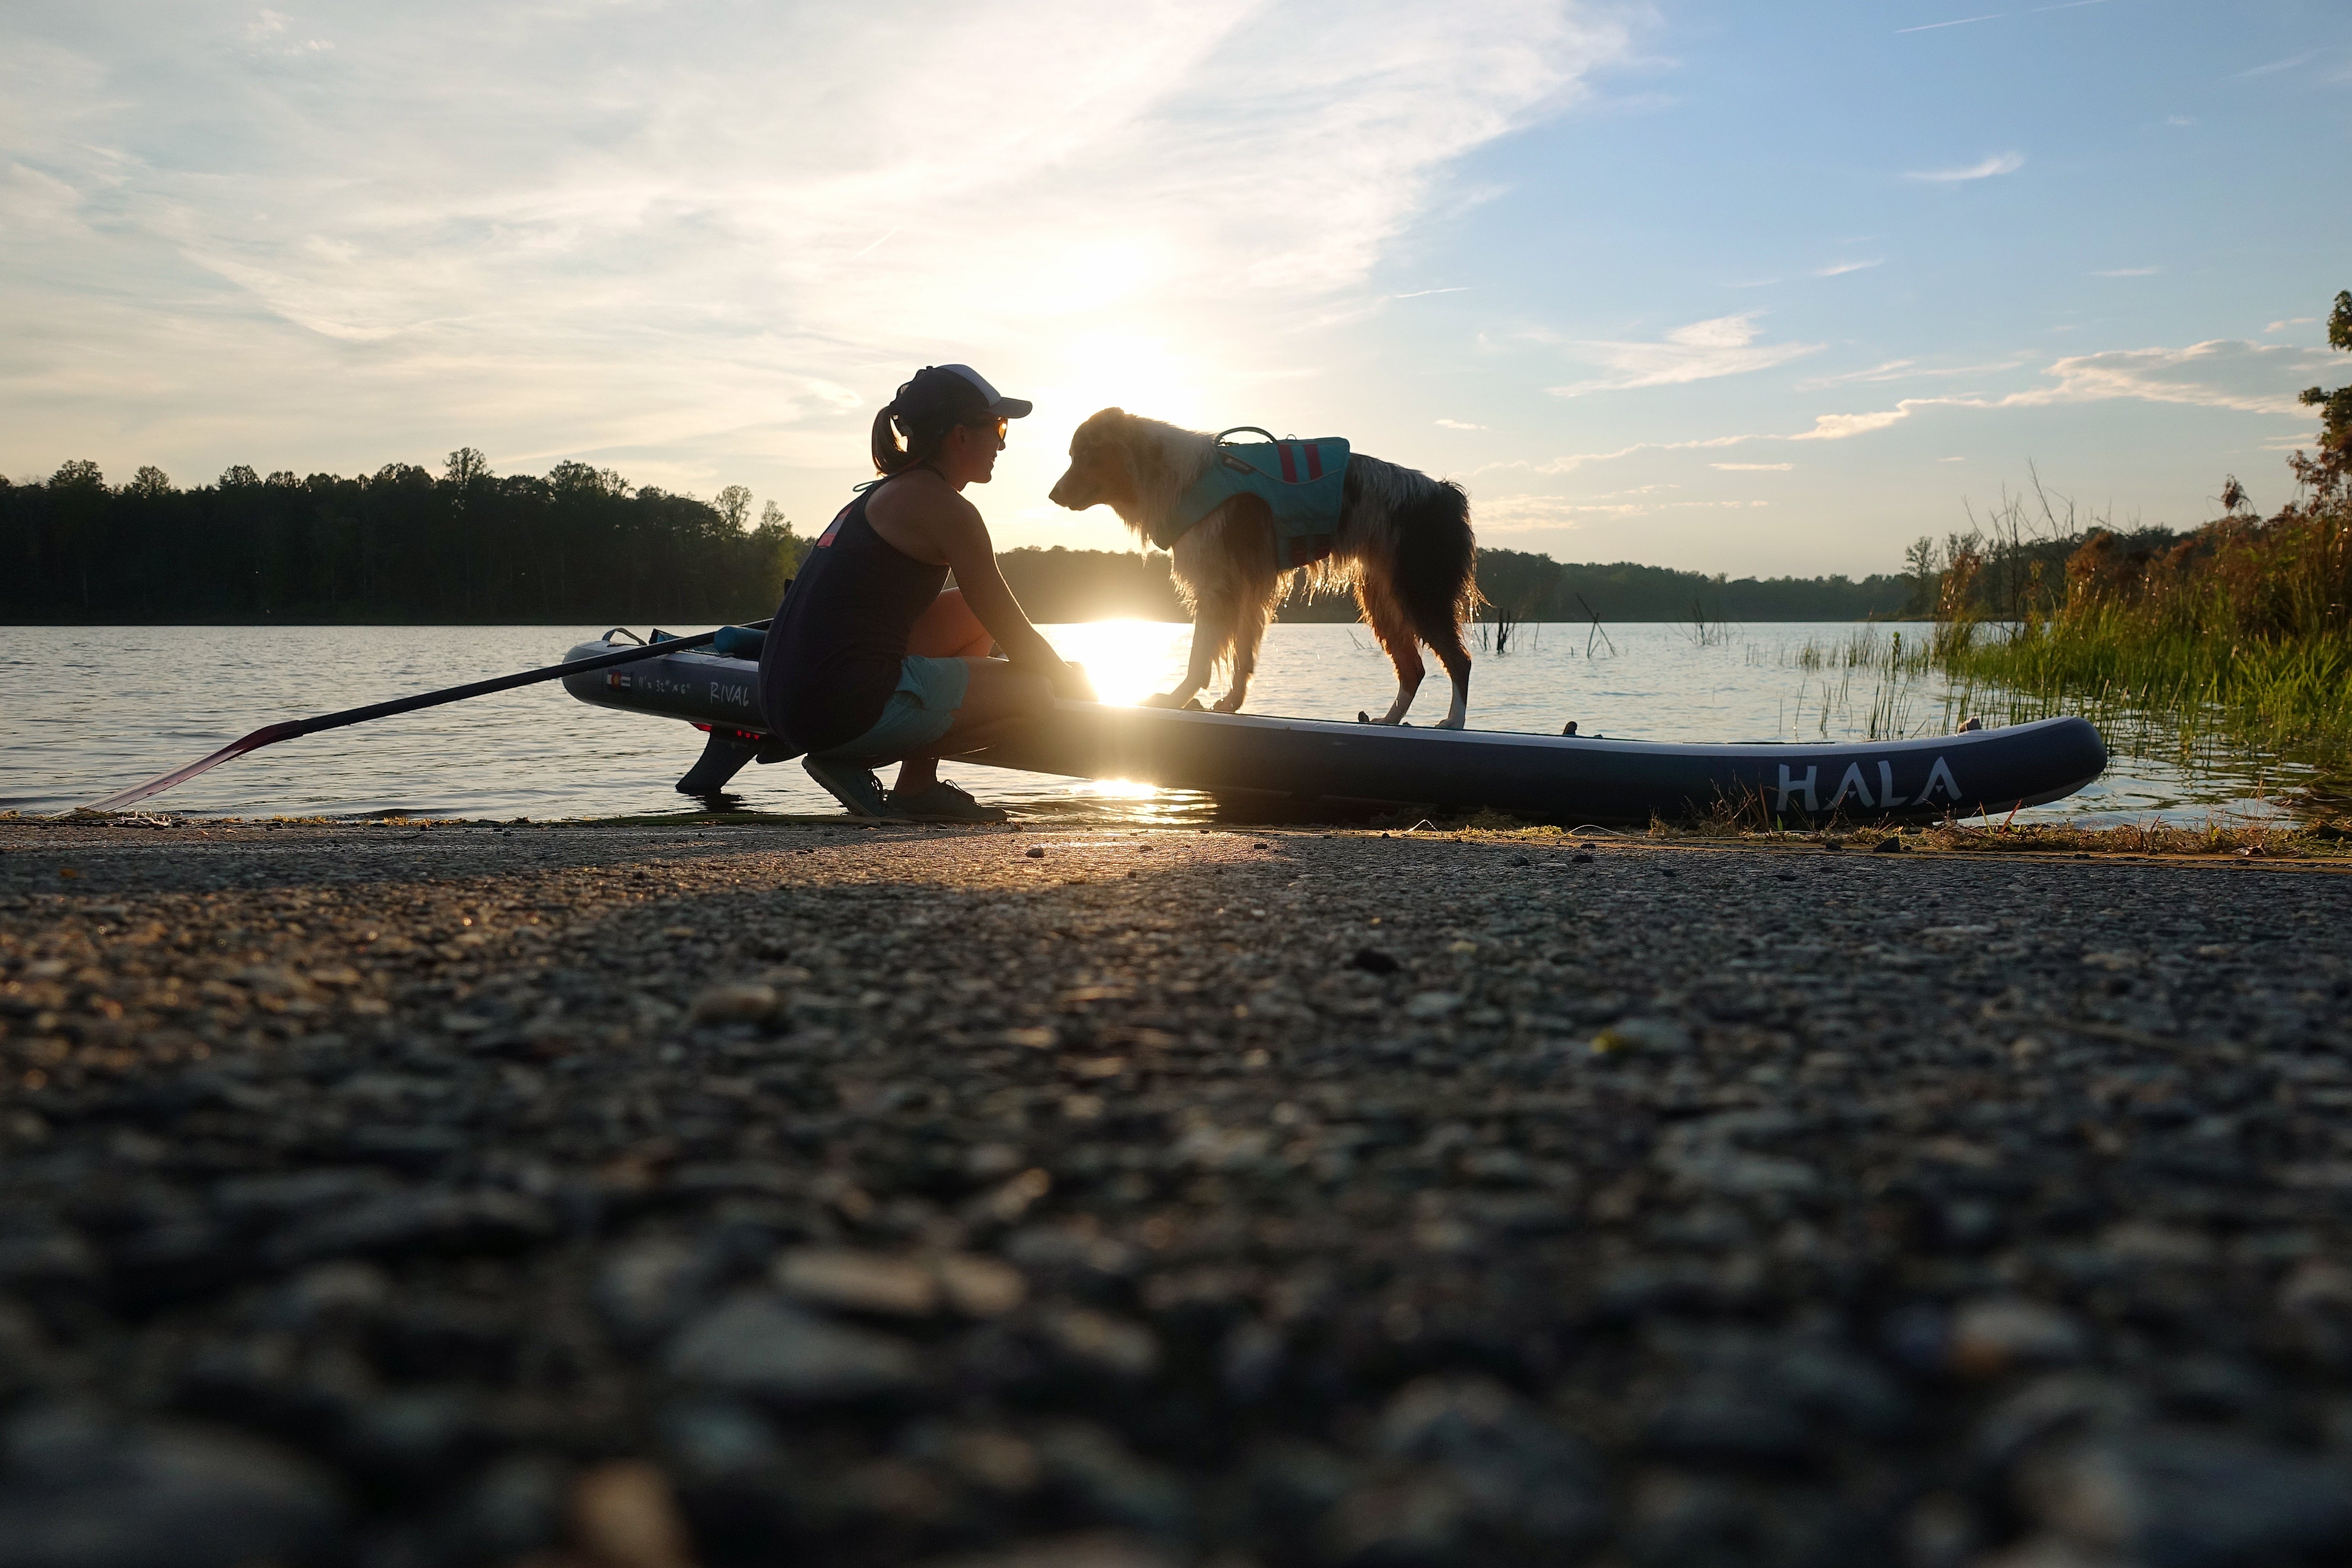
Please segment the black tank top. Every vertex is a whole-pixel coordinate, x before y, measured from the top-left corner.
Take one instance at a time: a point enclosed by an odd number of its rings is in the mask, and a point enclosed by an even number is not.
[[[766,636],[761,660],[761,702],[772,731],[808,752],[824,750],[860,735],[878,719],[898,684],[912,623],[937,599],[950,569],[915,560],[882,539],[866,518],[867,505],[882,486],[862,490],[833,520],[808,550]]]

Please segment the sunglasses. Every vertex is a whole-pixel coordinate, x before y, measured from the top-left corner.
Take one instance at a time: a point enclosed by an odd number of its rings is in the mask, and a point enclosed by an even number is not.
[[[1009,427],[1009,420],[1005,417],[999,416],[991,421],[984,421],[972,423],[968,427],[979,431],[987,431],[992,422],[994,436],[1001,442],[1005,439]]]

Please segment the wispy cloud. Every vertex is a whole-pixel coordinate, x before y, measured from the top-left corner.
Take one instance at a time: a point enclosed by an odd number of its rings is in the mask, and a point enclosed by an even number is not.
[[[1794,383],[1795,390],[1805,392],[1826,390],[1836,386],[1861,383],[1880,383],[1927,379],[1948,379],[1994,373],[2015,369],[2028,362],[2022,359],[1969,365],[1936,367],[1922,366],[1916,361],[1908,359],[1889,361],[1865,370],[1804,379]]]
[[[1772,502],[1760,498],[1682,499],[1650,498],[1621,499],[1523,494],[1478,497],[1478,528],[1482,536],[1575,528],[1591,520],[1616,521],[1675,511],[1725,511],[1770,507]]]
[[[2009,14],[1994,13],[1895,29],[1895,36],[1938,30],[1970,25],[2002,18]]]
[[[2060,359],[2044,371],[2047,383],[1995,397],[1937,396],[1901,399],[1890,409],[1816,415],[1812,428],[1790,434],[1750,433],[1666,442],[1638,442],[1609,451],[1570,455],[1541,462],[1522,460],[1487,465],[1476,472],[1513,469],[1550,476],[1644,453],[1720,448],[1759,443],[1842,441],[1886,430],[1929,408],[1953,408],[1982,411],[2125,400],[2181,404],[2271,415],[2308,416],[2285,387],[2300,387],[2326,371],[2331,361],[2326,350],[2219,339],[2179,348],[2114,350]],[[1782,467],[1786,465],[1709,464],[1726,469]]]
[[[258,50],[268,53],[296,56],[330,50],[336,46],[330,40],[317,37],[293,38],[288,36],[291,19],[280,12],[266,8],[259,11],[245,30],[246,41]]]
[[[1895,410],[1851,414],[1825,414],[1817,416],[1814,429],[1785,437],[1791,441],[1840,440],[1881,430],[1907,418],[1913,408],[1936,400],[1903,400]]]
[[[1396,294],[1390,297],[1393,299],[1406,299],[1469,291],[1469,285],[1425,289]]]
[[[2266,334],[2274,333],[2298,326],[2315,324],[2317,318],[2294,318],[2274,321],[2267,325],[2263,329]]]
[[[1896,380],[1916,372],[1916,361],[1906,358],[1885,361],[1869,369],[1804,379],[1795,383],[1798,391],[1813,391],[1858,382],[1874,382]]]
[[[1479,497],[1477,526],[1482,535],[1531,532],[1541,529],[1570,529],[1591,518],[1616,518],[1638,514],[1647,509],[1640,503],[1600,503],[1575,498],[1535,494]]]
[[[1520,470],[1539,475],[1556,475],[1573,472],[1591,464],[1614,461],[1643,452],[1723,448],[1779,437],[1764,434],[1745,434],[1677,441],[1634,443],[1611,451],[1567,455],[1540,462],[1530,459],[1502,460],[1480,465],[1473,474]]]
[[[1708,465],[1713,468],[1725,471],[1744,472],[1786,472],[1793,469],[1794,465],[1787,462],[1776,463],[1752,463],[1716,462]]]
[[[1895,29],[1895,36],[1938,30],[2005,18],[2011,14],[1993,13]],[[2063,0],[2062,4],[2032,7],[2021,14],[2030,16],[2077,9],[2106,4],[2109,0]]]
[[[1573,345],[1580,357],[1608,368],[1608,374],[1549,390],[1557,396],[1572,397],[1598,392],[1685,383],[1767,369],[1817,351],[1824,345],[1801,343],[1759,344],[1755,311],[1696,322],[1672,330],[1660,341],[1583,341]]]
[[[2136,277],[2156,276],[2161,269],[2151,266],[2095,270],[2090,276],[2104,277]]]
[[[1437,426],[1447,429],[1461,431],[1475,431],[1488,428],[1483,424],[1463,422],[1448,418],[1439,418],[1433,422]]]
[[[1950,397],[1904,399],[1892,410],[1818,416],[1815,428],[1786,440],[1837,440],[1887,428],[1923,408],[1940,406],[1984,410],[2046,406],[2126,399],[2296,417],[2305,415],[2293,392],[2280,389],[2305,384],[2329,362],[2325,351],[2235,340],[2215,340],[2179,348],[2112,350],[2060,359],[2044,371],[2051,382],[1994,398]]]
[[[1864,260],[1843,260],[1811,269],[1801,276],[1817,278],[1828,278],[1878,267],[1884,264],[1884,257]],[[1770,287],[1788,280],[1781,276],[1737,279],[1725,286],[1743,289]]]
[[[2292,392],[2329,363],[2326,351],[2236,340],[2214,340],[2182,347],[2107,351],[2061,359],[2045,372],[2056,384],[2008,395],[1987,406],[2024,406],[2124,398],[2300,417],[2305,414]]]
[[[2307,51],[2302,54],[2256,66],[2231,74],[2231,79],[2248,79],[2292,69],[2307,63],[2315,57],[2315,52]]]
[[[2021,168],[2026,161],[2023,154],[2011,151],[1988,156],[1978,163],[1957,169],[1908,172],[1905,177],[1914,181],[1935,183],[1955,183],[1973,181],[2011,173]]]

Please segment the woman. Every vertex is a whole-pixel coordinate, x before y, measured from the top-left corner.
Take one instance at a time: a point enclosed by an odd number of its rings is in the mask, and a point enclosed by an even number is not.
[[[814,541],[769,631],[761,659],[761,700],[772,729],[806,751],[805,770],[856,816],[996,822],[1007,816],[937,777],[938,758],[983,748],[1013,724],[1050,712],[1055,695],[1091,699],[1083,673],[1060,660],[1022,612],[999,571],[986,525],[961,490],[989,481],[1010,420],[1029,414],[1031,402],[1002,397],[969,366],[925,367],[875,417],[871,452],[878,474]],[[895,788],[887,793],[870,768],[893,759],[901,763]],[[951,569],[960,589],[940,591]],[[987,657],[992,642],[1010,657]]]

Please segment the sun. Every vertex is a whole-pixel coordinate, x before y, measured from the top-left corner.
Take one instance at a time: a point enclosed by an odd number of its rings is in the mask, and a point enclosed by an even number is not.
[[[1196,419],[1203,394],[1191,361],[1161,338],[1124,330],[1106,329],[1075,335],[1061,349],[1052,393],[1055,403],[1079,420],[1106,406],[1118,406],[1131,412],[1183,424]]]
[[[1133,706],[1149,694],[1169,690],[1182,675],[1189,649],[1191,629],[1187,623],[1124,619],[1060,624],[1043,629],[1060,656],[1084,665],[1102,703],[1110,706]]]

